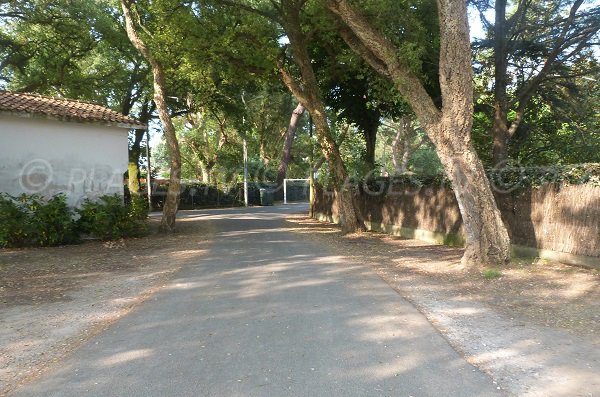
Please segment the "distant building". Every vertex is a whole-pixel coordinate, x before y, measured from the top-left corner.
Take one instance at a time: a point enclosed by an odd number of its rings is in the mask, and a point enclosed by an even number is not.
[[[128,164],[128,131],[132,129],[146,129],[145,124],[99,105],[83,102],[30,94],[0,91],[0,191],[13,195],[37,193],[48,198],[61,192],[66,195],[70,205],[75,206],[86,198],[94,198],[106,194],[123,194],[123,176]]]

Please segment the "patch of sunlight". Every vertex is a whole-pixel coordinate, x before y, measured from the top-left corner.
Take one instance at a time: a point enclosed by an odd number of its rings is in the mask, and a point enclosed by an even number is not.
[[[180,251],[176,251],[169,253],[169,256],[186,258],[196,256],[200,254],[202,254],[206,252],[206,250],[178,250]]]
[[[578,280],[577,282],[572,283],[564,290],[559,292],[559,295],[565,298],[571,299],[580,297],[592,291],[595,291],[598,287],[598,282],[595,280],[586,281],[582,280]]]
[[[485,311],[479,308],[469,307],[463,307],[461,308],[450,308],[443,310],[439,311],[442,313],[452,315],[475,315],[483,313]]]
[[[483,352],[474,356],[475,360],[478,362],[492,362],[495,360],[502,358],[509,358],[514,357],[519,355],[519,352],[517,350],[510,348],[502,348],[498,349],[494,349],[493,351]]]
[[[589,384],[598,376],[597,372],[592,368],[574,368],[562,366],[556,366],[553,372],[533,381],[529,391],[531,396],[596,396],[596,394],[581,394],[581,385]],[[591,392],[593,386],[590,389]]]
[[[110,301],[118,305],[130,304],[128,303],[135,302],[137,298],[138,297],[132,296],[128,296],[130,297],[116,298]]]
[[[118,365],[132,361],[141,359],[149,357],[153,355],[153,349],[138,349],[115,354],[99,361],[98,365],[101,367],[109,367]]]
[[[188,290],[208,287],[208,284],[205,282],[181,282],[179,283],[175,283],[168,285],[163,289],[167,290]]]
[[[0,363],[6,358],[8,358],[8,351],[15,350],[20,351],[24,351],[35,348],[39,345],[41,345],[44,341],[40,339],[29,339],[25,340],[21,340],[14,342],[8,344],[0,348],[0,358],[1,356]]]
[[[311,280],[307,280],[295,282],[287,283],[281,285],[274,288],[276,290],[285,290],[294,288],[298,288],[316,286],[327,284],[331,284],[332,280],[326,279],[313,279]]]
[[[290,262],[283,262],[269,263],[258,265],[266,261],[253,261],[254,267],[246,267],[227,271],[220,273],[225,276],[228,275],[244,274],[248,277],[254,277],[250,274],[254,273],[261,274],[266,271],[271,272],[271,276],[274,273],[289,270],[288,266],[298,264],[302,263],[298,261]],[[242,255],[241,250],[239,255]],[[232,252],[236,253],[235,251]]]

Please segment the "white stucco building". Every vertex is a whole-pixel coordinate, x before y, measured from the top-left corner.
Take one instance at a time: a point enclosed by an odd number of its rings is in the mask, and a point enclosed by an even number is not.
[[[145,129],[145,125],[119,113],[95,104],[36,95],[0,91],[0,191],[15,196],[24,193],[31,194],[36,193],[48,198],[61,192],[66,195],[70,205],[76,206],[86,198],[94,198],[106,194],[123,194],[123,174],[127,171],[128,159],[128,131],[132,129]]]

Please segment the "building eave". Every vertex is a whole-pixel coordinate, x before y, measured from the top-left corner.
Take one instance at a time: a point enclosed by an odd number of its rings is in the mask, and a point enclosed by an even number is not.
[[[20,118],[42,120],[49,120],[65,122],[70,122],[91,125],[95,125],[120,128],[125,129],[145,130],[148,126],[145,124],[138,124],[114,122],[103,120],[93,120],[80,118],[68,117],[64,116],[64,117],[54,115],[50,115],[42,113],[9,111],[5,110],[0,110],[0,114],[8,115]]]

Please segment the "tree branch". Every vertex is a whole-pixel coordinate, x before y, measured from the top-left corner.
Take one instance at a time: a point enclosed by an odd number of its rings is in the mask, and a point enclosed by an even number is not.
[[[424,124],[430,125],[429,130],[433,131],[440,119],[441,114],[428,94],[419,78],[397,57],[398,49],[379,32],[373,28],[367,20],[346,0],[320,0],[348,26],[365,48],[369,49],[374,58],[378,59],[385,64],[391,78]]]
[[[277,67],[280,74],[284,83],[292,93],[304,107],[308,108],[310,104],[309,98],[301,87],[289,73],[281,62],[278,62]]]

